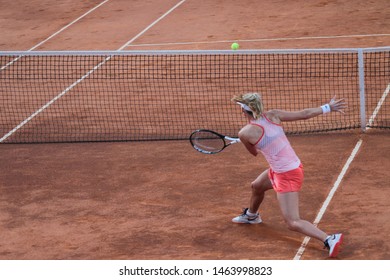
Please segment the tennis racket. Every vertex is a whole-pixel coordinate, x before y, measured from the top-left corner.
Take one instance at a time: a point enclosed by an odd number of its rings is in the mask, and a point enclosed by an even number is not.
[[[215,154],[220,152],[230,145],[240,142],[240,139],[236,138],[228,137],[211,130],[201,129],[192,132],[189,138],[190,142],[194,149],[202,153],[207,154]]]

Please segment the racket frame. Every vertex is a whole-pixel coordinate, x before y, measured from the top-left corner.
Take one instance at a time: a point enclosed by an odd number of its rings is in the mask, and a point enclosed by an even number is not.
[[[216,154],[224,150],[224,149],[232,144],[238,143],[241,142],[239,138],[237,138],[226,136],[212,130],[206,129],[199,129],[192,132],[189,138],[190,142],[194,149],[198,151],[199,152],[206,154]],[[220,150],[214,151],[208,151],[200,148],[196,146],[196,145],[193,141],[192,136],[197,133],[199,133],[200,132],[205,132],[213,134],[221,138],[222,140],[224,145]]]

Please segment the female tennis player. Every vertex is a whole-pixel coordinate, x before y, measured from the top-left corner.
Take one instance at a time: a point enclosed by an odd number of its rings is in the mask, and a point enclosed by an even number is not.
[[[336,257],[338,253],[340,245],[344,236],[340,233],[329,235],[311,223],[300,218],[299,211],[299,192],[301,188],[304,176],[302,163],[291,146],[283,130],[281,123],[285,121],[292,121],[309,119],[325,113],[336,112],[344,113],[343,111],[346,107],[346,102],[342,99],[331,99],[329,103],[316,108],[309,108],[299,111],[294,111],[272,110],[264,112],[261,98],[258,93],[248,93],[239,96],[235,96],[232,100],[241,106],[243,114],[248,120],[248,124],[241,129],[238,136],[247,149],[252,155],[257,156],[260,151],[263,154],[270,167],[259,175],[251,184],[252,190],[249,206],[249,208],[244,209],[243,213],[231,220],[236,223],[245,223],[254,224],[262,222],[258,210],[264,198],[265,191],[273,188],[276,192],[279,205],[284,219],[289,229],[324,242],[325,247],[329,249],[329,257]]]

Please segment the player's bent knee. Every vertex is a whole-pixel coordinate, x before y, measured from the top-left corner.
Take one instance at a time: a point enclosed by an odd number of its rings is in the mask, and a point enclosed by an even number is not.
[[[254,191],[259,192],[264,192],[264,189],[262,184],[258,182],[254,181],[251,183],[251,187]]]

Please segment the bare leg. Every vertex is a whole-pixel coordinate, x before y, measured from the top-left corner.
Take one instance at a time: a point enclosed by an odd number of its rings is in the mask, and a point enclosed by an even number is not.
[[[277,193],[277,197],[282,214],[285,221],[287,225],[290,230],[299,232],[303,234],[317,239],[323,242],[327,239],[327,234],[308,221],[300,219],[299,212],[299,192],[288,192],[286,193]]]
[[[252,194],[250,200],[250,204],[249,211],[252,213],[257,213],[258,210],[264,198],[265,191],[272,189],[272,184],[268,176],[268,169],[267,169],[256,178],[256,180],[252,182]]]

